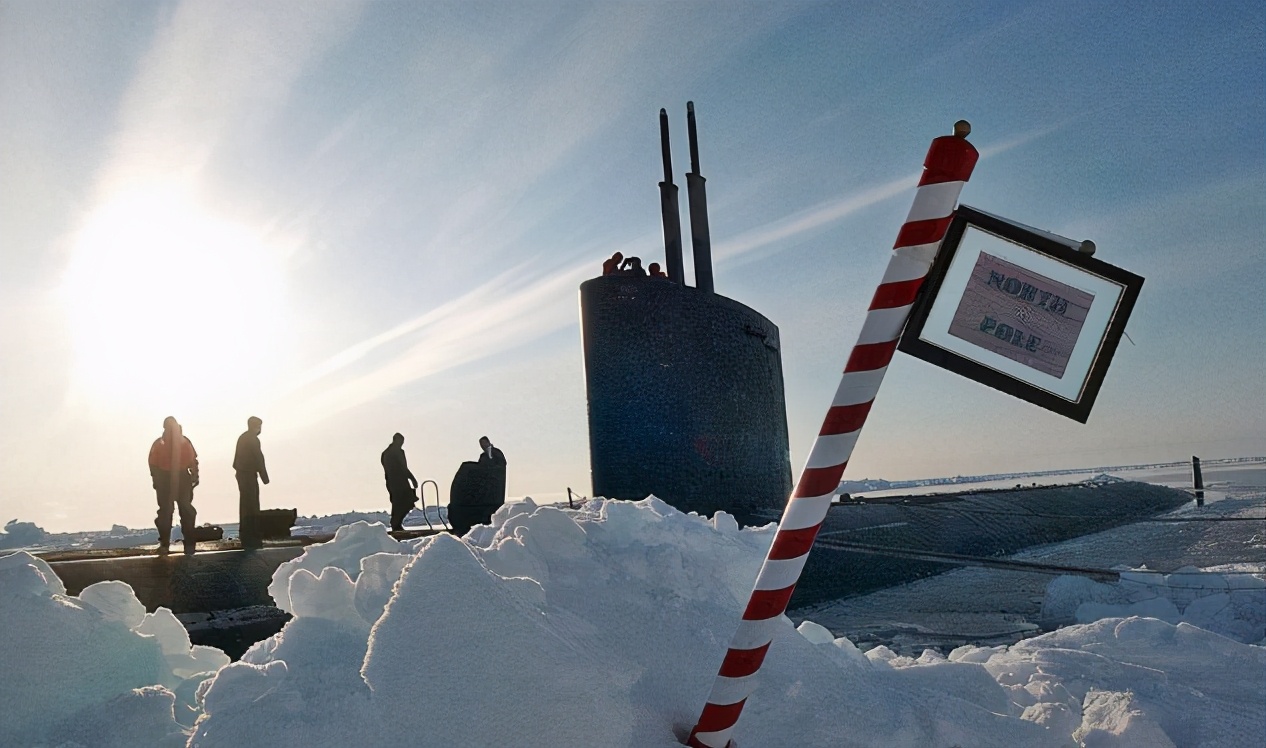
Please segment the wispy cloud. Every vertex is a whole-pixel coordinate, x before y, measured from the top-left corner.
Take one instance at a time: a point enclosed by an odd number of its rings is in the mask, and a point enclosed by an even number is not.
[[[231,127],[264,120],[285,102],[290,88],[311,61],[352,28],[365,3],[352,1],[312,3],[299,6],[244,2],[205,3],[187,0],[175,8],[166,24],[160,26],[122,102],[112,156],[99,180],[102,189],[110,190],[173,175],[192,181]]]
[[[747,261],[779,252],[779,244],[794,237],[830,224],[880,202],[908,191],[918,182],[920,172],[913,172],[899,178],[855,192],[824,201],[810,208],[787,217],[770,222],[723,241],[713,247],[714,258],[719,262]]]
[[[587,261],[541,273],[535,260],[512,268],[451,301],[341,351],[307,372],[291,387],[285,403],[285,420],[291,427],[302,427],[378,398],[398,387],[538,340],[557,331],[576,324],[575,288],[600,269],[595,261]],[[615,248],[629,255],[652,248],[655,237],[640,237]],[[599,257],[603,251],[595,247],[590,256]]]
[[[396,325],[347,348],[311,369],[290,388],[289,402],[295,411],[284,419],[295,426],[304,426],[373,400],[408,383],[521,346],[576,323],[575,288],[598,269],[593,261],[588,261],[545,274],[533,270],[535,262],[525,263],[506,271],[457,298],[419,316]],[[828,225],[882,201],[909,191],[917,182],[920,172],[915,172],[819,204],[811,208],[728,239],[713,248],[717,261],[730,261],[775,253],[787,239]],[[981,149],[983,159],[1023,146],[1063,127],[1065,123],[1027,133]],[[618,247],[593,248],[590,257],[618,249],[629,256],[654,251],[659,238],[645,235]],[[347,371],[365,369],[346,380]]]
[[[341,352],[310,372],[289,402],[285,420],[291,427],[302,427],[377,398],[408,383],[526,344],[575,323],[575,304],[563,300],[574,299],[575,287],[594,271],[590,263],[529,281],[514,277],[525,268],[511,270],[455,300]],[[348,379],[337,381],[370,358],[386,358]]]
[[[771,255],[781,250],[779,245],[797,236],[826,226],[886,200],[911,191],[917,184],[921,174],[921,169],[889,181],[824,201],[810,208],[757,227],[722,241],[713,247],[713,254],[717,261],[744,262]],[[1055,124],[1030,131],[979,149],[982,160],[1022,147],[1065,128],[1078,118],[1072,117]]]

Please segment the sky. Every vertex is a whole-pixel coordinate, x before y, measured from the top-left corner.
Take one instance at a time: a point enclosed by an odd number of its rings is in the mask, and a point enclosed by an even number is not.
[[[1266,454],[1266,271],[1266,9],[1259,3],[785,3],[61,2],[0,0],[0,523],[14,517],[56,531],[150,524],[155,505],[144,458],[166,415],[176,415],[200,454],[199,521],[236,521],[232,448],[249,415],[260,416],[271,478],[261,503],[314,515],[387,505],[378,455],[399,430],[414,474],[437,482],[442,501],[459,462],[474,458],[485,433],[508,456],[508,494],[549,500],[591,488],[577,289],[614,250],[662,262],[657,111],[670,111],[678,185],[686,171],[685,101],[696,102],[718,291],[767,315],[781,329],[793,471],[802,466],[910,203],[928,143],[964,117],[982,157],[961,202],[1065,236],[1096,241],[1099,257],[1147,279],[1090,421],[1085,426],[900,354],[892,365],[844,477],[893,479]]]

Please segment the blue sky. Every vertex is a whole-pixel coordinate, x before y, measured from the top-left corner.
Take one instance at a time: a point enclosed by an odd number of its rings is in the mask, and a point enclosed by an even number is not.
[[[1266,271],[1266,11],[1260,3],[738,3],[48,2],[0,0],[0,519],[21,518],[55,530],[148,524],[154,511],[144,457],[166,414],[177,415],[202,456],[201,519],[235,521],[231,448],[248,415],[260,415],[272,478],[262,502],[311,514],[386,506],[377,454],[399,430],[415,473],[446,486],[484,433],[508,454],[510,494],[555,498],[569,487],[588,494],[588,452],[576,289],[615,250],[661,260],[657,111],[671,112],[678,183],[686,169],[684,103],[697,102],[719,291],[766,314],[782,331],[793,467],[802,465],[906,211],[928,142],[965,117],[983,155],[962,202],[1099,246],[1099,256],[1148,279],[1089,424],[1083,426],[900,355],[891,368],[845,477],[910,477],[1266,454]]]

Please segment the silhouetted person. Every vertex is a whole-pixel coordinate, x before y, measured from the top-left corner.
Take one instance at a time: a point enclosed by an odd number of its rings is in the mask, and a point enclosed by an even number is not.
[[[148,460],[152,483],[157,495],[158,510],[155,522],[159,537],[158,553],[165,556],[169,551],[171,529],[174,509],[178,506],[185,554],[193,554],[197,544],[193,537],[196,524],[196,510],[193,505],[193,489],[199,483],[197,454],[191,442],[183,435],[181,427],[174,417],[169,416],[163,422],[164,434],[152,444]]]
[[[489,465],[505,467],[507,463],[504,453],[493,445],[487,436],[482,436],[479,441],[481,449],[481,454],[478,460],[478,464],[483,465]]]
[[[391,530],[403,530],[402,521],[416,503],[416,490],[419,483],[409,469],[403,449],[404,437],[399,433],[395,433],[392,442],[382,453],[381,459],[391,504]]]
[[[610,258],[603,262],[603,275],[617,274],[621,268],[621,264],[624,259],[622,253],[617,251]]]
[[[650,277],[664,278],[667,277],[658,263],[651,263],[648,268]]]
[[[239,490],[239,535],[243,548],[262,548],[262,529],[259,522],[260,506],[260,492],[258,480],[268,485],[269,479],[259,438],[262,428],[262,419],[252,416],[247,421],[248,428],[237,440],[233,465]]]
[[[642,267],[640,258],[636,257],[628,257],[624,259],[622,267],[624,274],[640,276],[646,276],[646,272]]]

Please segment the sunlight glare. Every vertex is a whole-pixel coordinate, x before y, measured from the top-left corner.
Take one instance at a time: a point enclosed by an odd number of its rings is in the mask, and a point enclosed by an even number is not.
[[[253,399],[266,384],[286,335],[282,255],[248,228],[210,215],[177,189],[155,189],[121,196],[91,213],[75,243],[62,290],[75,352],[73,392],[100,406],[143,407],[175,411],[231,405],[241,398]]]

